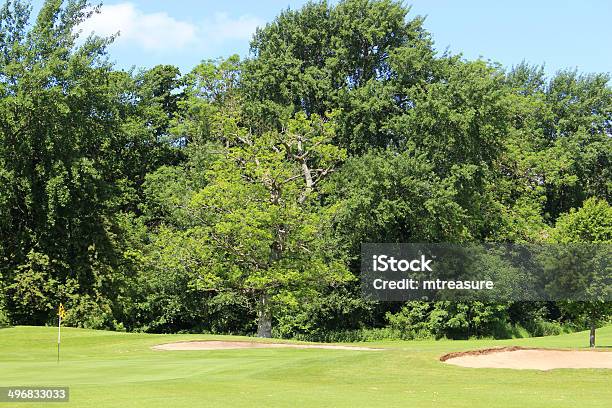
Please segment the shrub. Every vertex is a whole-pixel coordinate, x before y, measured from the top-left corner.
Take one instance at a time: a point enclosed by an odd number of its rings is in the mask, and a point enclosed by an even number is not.
[[[8,327],[10,325],[10,321],[8,315],[6,311],[2,305],[0,305],[0,328]]]
[[[5,300],[5,292],[2,280],[2,275],[0,272],[0,328],[6,327],[10,325],[10,320],[6,309]]]
[[[508,320],[507,305],[503,304],[487,304],[480,302],[473,302],[465,303],[444,301],[432,303],[422,302],[407,302],[398,313],[387,313],[386,318],[390,328],[402,333],[401,337],[410,339],[427,337],[459,339],[463,338],[478,337],[508,338],[512,336],[511,326]]]

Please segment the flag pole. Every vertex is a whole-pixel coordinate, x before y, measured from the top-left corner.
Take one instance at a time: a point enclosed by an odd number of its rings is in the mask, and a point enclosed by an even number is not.
[[[58,329],[57,350],[57,362],[59,365],[60,359],[60,353],[61,333],[61,325],[62,319],[66,316],[66,312],[64,308],[62,303],[60,303],[57,314],[58,316]]]
[[[58,316],[58,331],[57,350],[57,362],[59,365],[60,359],[60,351],[61,333],[61,323],[62,317],[60,316],[62,315]]]

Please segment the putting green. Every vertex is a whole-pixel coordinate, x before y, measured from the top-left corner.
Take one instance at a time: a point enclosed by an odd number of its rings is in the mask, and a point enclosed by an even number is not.
[[[228,336],[130,334],[65,328],[62,332],[62,363],[56,364],[56,328],[18,327],[0,330],[0,386],[70,386],[70,403],[52,405],[66,407],[260,407],[559,407],[607,407],[612,399],[612,369],[562,369],[550,371],[464,368],[443,363],[438,359],[444,354],[465,350],[516,345],[526,347],[571,348],[583,347],[589,339],[585,332],[553,337],[511,340],[378,342],[354,345],[389,349],[383,352],[339,349],[263,348],[162,352],[151,349],[155,345],[180,341],[209,340],[236,341],[254,339]],[[612,347],[612,326],[598,330],[598,344]],[[18,407],[39,407],[46,404],[19,403]],[[0,407],[13,405],[0,403]]]

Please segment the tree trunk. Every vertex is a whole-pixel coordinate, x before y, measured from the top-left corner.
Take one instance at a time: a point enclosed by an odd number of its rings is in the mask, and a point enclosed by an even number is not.
[[[257,336],[264,338],[271,338],[272,336],[271,329],[272,331],[272,318],[267,293],[262,293],[259,298],[258,303],[258,321]]]
[[[310,170],[307,163],[304,159],[301,164],[302,170],[304,177],[306,185],[305,189],[301,194],[298,201],[300,204],[304,203],[307,197],[311,194],[313,190],[314,184]]]
[[[590,346],[591,348],[595,348],[595,338],[596,326],[594,321],[591,321],[590,328],[590,337],[589,335],[590,342]]]
[[[270,306],[269,295],[264,288],[260,294],[258,301],[258,321],[257,336],[264,338],[272,338],[272,311]],[[271,246],[270,257],[269,261],[270,265],[274,265],[277,261],[281,259],[283,244],[283,235],[284,231],[282,225],[276,225],[274,232],[275,236],[275,239]],[[278,206],[281,195],[280,187],[276,186],[270,190],[270,201],[274,206]]]

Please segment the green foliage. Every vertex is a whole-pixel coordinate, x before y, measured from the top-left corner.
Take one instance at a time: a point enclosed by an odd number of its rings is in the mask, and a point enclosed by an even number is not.
[[[610,200],[610,164],[612,157],[612,148],[609,137],[612,114],[612,90],[609,85],[609,76],[604,74],[579,75],[576,71],[561,71],[547,82],[541,69],[522,64],[510,71],[507,77],[508,84],[518,97],[514,99],[514,121],[511,141],[513,148],[505,165],[512,171],[517,170],[513,178],[523,184],[532,201],[541,202],[543,218],[552,225],[559,215],[581,205],[589,196]]]
[[[501,84],[503,79],[502,73],[481,61],[466,63],[450,58],[438,62],[440,79],[420,88],[414,88],[409,96],[414,107],[395,117],[389,125],[389,129],[400,137],[410,137],[404,142],[407,146],[425,154],[427,161],[433,164],[437,173],[441,175],[451,174],[453,167],[470,165],[487,168],[493,165],[502,148],[502,137],[507,133],[508,125],[509,106],[507,92]]]
[[[610,259],[610,244],[612,244],[612,208],[607,201],[594,198],[585,201],[580,209],[573,209],[568,213],[559,217],[551,236],[552,240],[563,243],[593,243],[587,248],[581,245],[577,247],[580,254],[575,258],[580,260],[580,275],[572,277],[578,281],[586,276],[590,277],[591,285],[586,289],[590,301],[572,302],[561,302],[560,307],[570,321],[579,322],[587,321],[592,330],[591,347],[595,346],[594,335],[595,327],[608,321],[612,313],[612,302],[609,301],[611,288],[610,278],[612,269],[609,263]],[[566,253],[558,255],[553,261],[554,266],[561,270],[570,261],[571,251],[566,251]]]
[[[511,337],[510,327],[507,310],[508,305],[485,304],[481,302],[462,303],[456,302],[436,302],[432,304],[423,302],[408,302],[397,314],[387,313],[387,318],[390,327],[403,333],[401,338],[422,338],[427,337],[455,339],[459,338],[482,337],[506,338]]]
[[[146,247],[144,255],[141,261],[142,270],[136,283],[137,292],[135,296],[138,300],[130,314],[130,326],[141,330],[157,332],[171,332],[181,330],[199,330],[213,332],[229,332],[240,333],[245,332],[245,317],[238,312],[246,313],[240,306],[249,306],[241,294],[227,291],[218,293],[208,290],[207,279],[212,276],[206,269],[204,264],[210,255],[209,248],[201,245],[202,239],[197,230],[189,230],[184,232],[161,228],[154,237],[154,241]],[[226,305],[226,309],[219,311],[218,304]]]
[[[0,178],[3,185],[0,196],[0,271],[6,286],[8,307],[13,320],[23,323],[40,324],[52,322],[60,300],[76,309],[67,323],[89,327],[115,327],[114,320],[121,307],[114,303],[125,289],[130,262],[121,255],[129,243],[121,222],[125,211],[136,211],[145,174],[164,164],[176,163],[180,158],[168,137],[168,130],[181,95],[176,93],[178,70],[167,66],[157,67],[134,77],[122,72],[114,72],[105,57],[105,48],[113,40],[94,37],[79,39],[77,26],[99,8],[88,8],[86,1],[46,1],[35,22],[30,23],[30,8],[24,1],[6,2],[0,12],[0,128]]]
[[[299,339],[311,341],[360,341],[355,339],[347,340],[338,333],[354,333],[357,329],[361,329],[365,321],[371,320],[373,304],[357,296],[347,287],[333,287],[332,289],[314,296],[303,299],[297,304],[290,304],[285,306],[279,315],[277,326],[274,330],[274,337]]]
[[[12,319],[18,324],[29,323],[38,325],[46,323],[56,304],[55,302],[57,294],[58,283],[53,277],[53,273],[52,262],[47,255],[31,251],[27,256],[26,263],[18,267],[14,276],[13,281],[6,289],[13,315]]]
[[[3,278],[0,274],[0,328],[6,327],[10,325],[10,320],[8,314],[7,307],[5,303],[6,295],[5,291],[4,284],[1,279]]]
[[[349,245],[351,252],[356,254],[360,249],[361,242],[427,242],[462,241],[471,235],[465,228],[465,222],[468,216],[463,208],[456,202],[457,191],[452,183],[443,181],[433,172],[433,166],[421,157],[412,157],[407,153],[398,153],[387,151],[373,151],[359,157],[351,158],[333,178],[333,182],[327,188],[330,198],[339,208],[336,220],[337,237],[340,241]]]
[[[88,295],[73,295],[71,301],[67,305],[68,309],[65,324],[74,327],[79,327],[91,329],[124,331],[125,329],[122,323],[116,321],[109,299],[95,299]]]
[[[590,198],[584,202],[582,207],[579,209],[572,208],[569,213],[564,214],[557,219],[556,226],[552,233],[551,237],[555,242],[564,243],[589,242],[594,243],[612,243],[612,208],[607,201],[595,198]]]
[[[313,117],[309,120],[299,115],[288,123],[287,132],[266,134],[254,138],[244,131],[234,139],[235,146],[224,149],[219,147],[221,153],[209,172],[207,185],[193,196],[189,205],[192,217],[198,221],[190,231],[198,237],[198,242],[204,243],[202,256],[196,256],[199,264],[190,270],[198,270],[198,286],[205,289],[217,291],[227,288],[253,294],[262,299],[268,299],[272,308],[278,304],[296,302],[296,298],[311,295],[317,286],[339,283],[347,279],[342,264],[333,258],[329,250],[323,250],[326,241],[322,230],[329,214],[318,208],[313,198],[319,185],[344,155],[343,151],[329,143],[333,130],[333,122]]]
[[[549,321],[542,318],[538,318],[538,319],[530,322],[526,325],[526,329],[530,335],[536,337],[551,336],[555,336],[576,331],[576,327],[569,324],[564,324],[557,321]]]
[[[324,1],[308,3],[301,10],[284,10],[273,22],[258,30],[251,43],[251,51],[254,57],[246,62],[243,81],[246,95],[252,100],[247,106],[250,119],[264,129],[281,129],[286,120],[298,112],[322,116],[328,111],[339,110],[338,129],[335,139],[338,145],[351,152],[362,152],[369,146],[385,147],[393,141],[382,128],[390,114],[397,110],[394,80],[401,75],[402,85],[409,86],[426,80],[429,72],[422,66],[434,56],[428,34],[422,29],[422,18],[407,20],[408,9],[400,4],[387,0],[348,0],[333,6]],[[408,66],[411,72],[400,73]]]
[[[3,185],[0,202],[0,234],[4,255],[0,270],[8,284],[8,294],[15,321],[41,324],[51,319],[52,311],[60,300],[60,289],[74,279],[85,289],[95,278],[88,247],[97,247],[100,262],[112,264],[114,256],[109,234],[112,227],[111,209],[108,204],[114,190],[109,165],[115,152],[110,148],[118,125],[116,118],[118,101],[110,76],[111,67],[104,59],[105,47],[112,40],[91,37],[77,43],[76,26],[91,14],[86,10],[84,1],[46,1],[34,23],[30,24],[29,6],[22,2],[6,2],[0,13],[0,46],[2,50],[0,62],[0,175]]]
[[[179,69],[168,65],[159,65],[150,69],[133,75],[123,72],[113,72],[111,77],[115,82],[118,93],[120,128],[112,142],[116,160],[112,170],[115,176],[119,178],[115,183],[120,192],[115,200],[123,211],[136,211],[143,198],[142,186],[147,175],[164,165],[177,165],[185,161],[185,155],[180,146],[182,142],[170,131],[179,113],[179,107],[186,95],[178,89],[182,86]]]
[[[237,127],[242,121],[242,106],[244,97],[241,92],[239,79],[242,71],[242,64],[238,56],[234,55],[225,60],[206,61],[197,66],[180,80],[184,87],[183,93],[185,97],[177,102],[178,111],[172,123],[172,133],[180,144],[188,145],[193,143],[201,145],[210,142],[219,142],[225,141],[237,132]]]
[[[365,328],[350,330],[332,330],[316,333],[298,333],[293,335],[293,339],[301,341],[318,342],[332,343],[339,342],[371,342],[391,340],[407,340],[412,338],[405,337],[405,333],[389,327],[383,328]],[[424,339],[429,337],[418,338]]]

